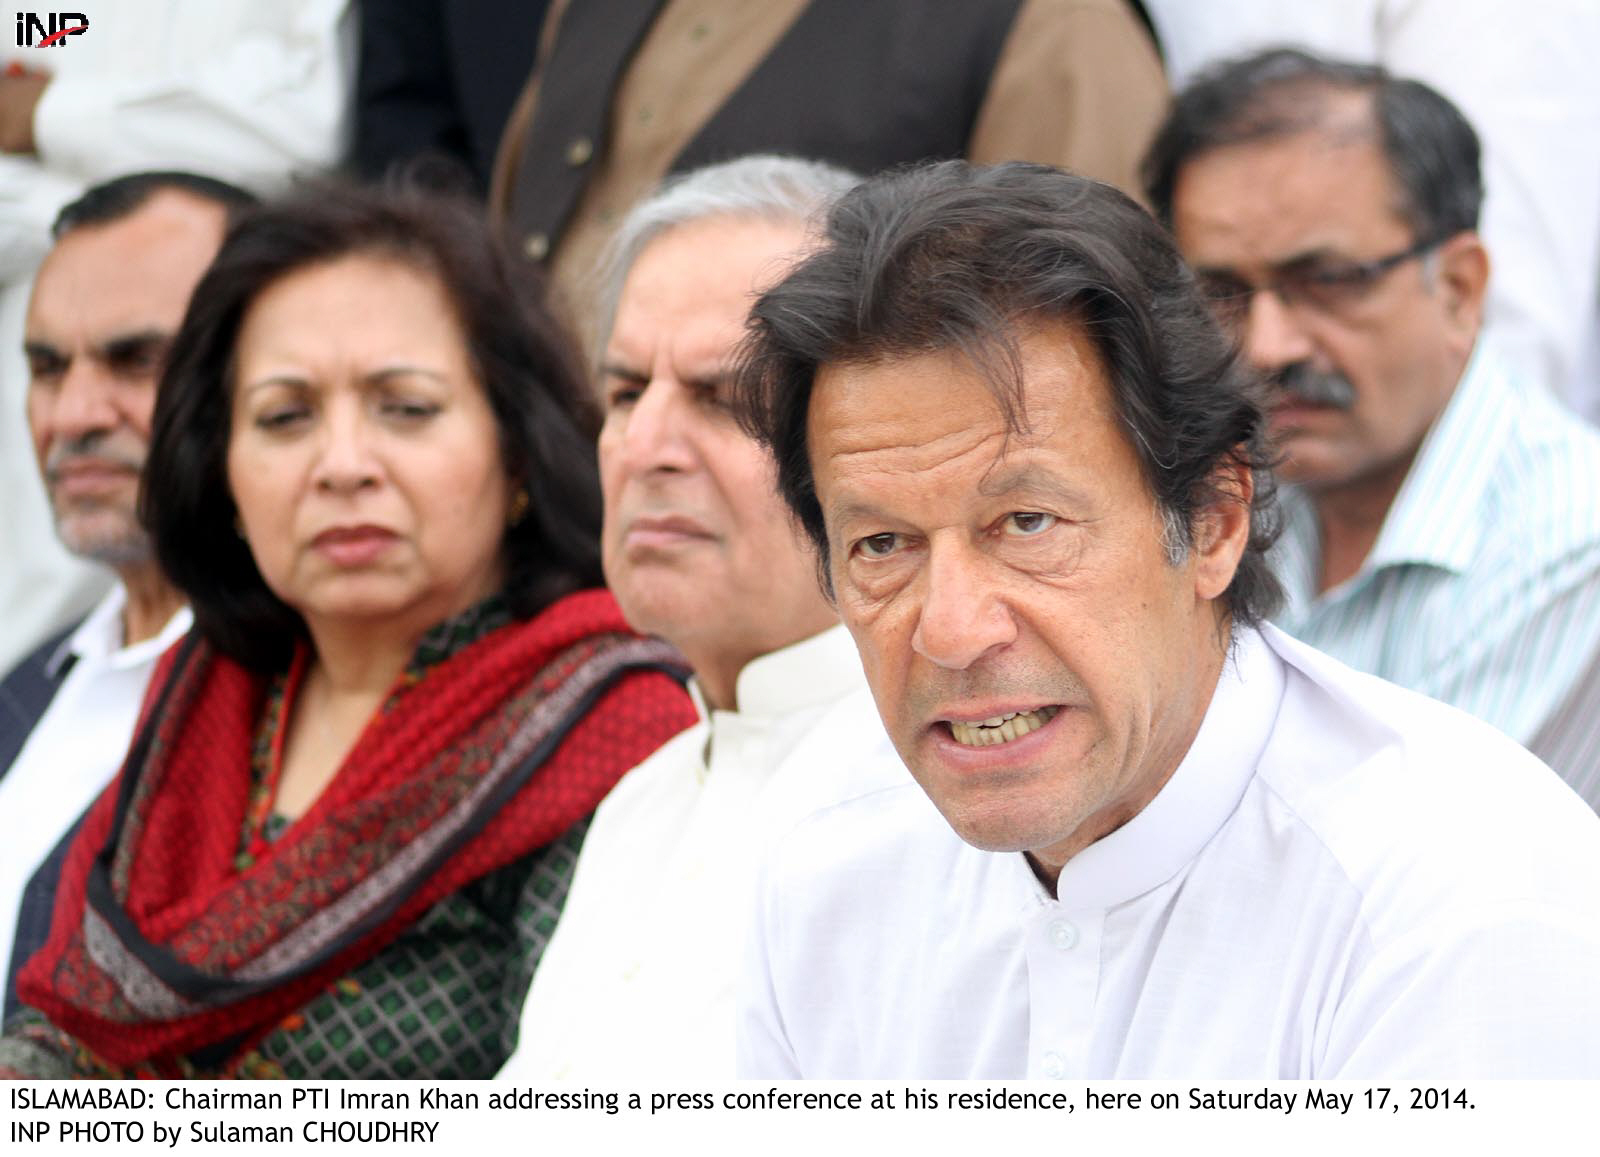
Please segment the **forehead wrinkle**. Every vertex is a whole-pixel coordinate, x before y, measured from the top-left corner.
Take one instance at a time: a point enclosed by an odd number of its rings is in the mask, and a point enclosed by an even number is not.
[[[601,361],[601,373],[650,381],[664,366],[674,379],[687,384],[720,388],[733,380],[735,339],[703,326],[697,328],[692,324],[684,326],[661,327],[659,331],[627,333],[619,326]]]
[[[910,444],[885,444],[880,441],[871,441],[872,435],[871,428],[857,427],[850,433],[860,435],[851,441],[869,443],[864,445],[837,447],[831,450],[829,458],[836,461],[855,459],[867,455],[889,455],[898,456],[930,454],[935,458],[931,465],[937,465],[970,455],[986,442],[1005,438],[1002,431],[974,431],[970,429],[957,429],[927,441]],[[895,424],[892,419],[882,424],[891,426]]]
[[[886,474],[892,474],[900,477],[922,475],[975,454],[981,453],[985,444],[1006,438],[1003,432],[980,433],[973,437],[971,431],[961,429],[931,441],[912,446],[874,447],[840,451],[829,457],[842,470],[834,485],[846,493],[837,495],[837,501],[825,504],[825,519],[834,528],[860,519],[875,520],[893,516],[900,495],[892,491],[886,499],[874,480]],[[932,450],[958,439],[965,443],[933,461],[902,463],[905,456]],[[895,460],[890,463],[876,462],[858,462],[859,470],[851,472],[849,460],[891,454]],[[997,462],[1003,454],[1003,448],[994,453]],[[991,463],[985,474],[994,468]]]

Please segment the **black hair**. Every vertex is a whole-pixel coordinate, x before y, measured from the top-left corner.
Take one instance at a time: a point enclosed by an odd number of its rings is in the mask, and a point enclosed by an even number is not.
[[[153,196],[164,191],[181,192],[219,205],[231,220],[258,203],[258,198],[247,190],[217,178],[184,171],[170,170],[140,172],[120,176],[91,187],[59,211],[52,226],[52,237],[58,240],[78,227],[110,224],[130,216],[145,205]]]
[[[1220,147],[1287,136],[1319,127],[1326,120],[1325,96],[1330,92],[1364,92],[1371,96],[1372,123],[1401,200],[1397,208],[1417,239],[1438,241],[1477,227],[1483,196],[1479,139],[1469,122],[1450,100],[1421,82],[1394,77],[1381,67],[1323,58],[1298,49],[1274,48],[1211,67],[1178,94],[1144,159],[1141,172],[1146,193],[1159,218],[1171,226],[1175,189],[1183,165],[1199,155]]]
[[[756,302],[740,363],[737,394],[741,422],[775,452],[780,492],[817,548],[826,585],[829,547],[806,444],[808,408],[816,373],[825,364],[872,362],[939,350],[958,350],[983,371],[1014,430],[1023,410],[1017,338],[1023,326],[1055,319],[1078,328],[1095,348],[1105,368],[1113,403],[1168,527],[1168,556],[1178,560],[1191,543],[1195,515],[1212,502],[1240,498],[1217,489],[1214,472],[1226,461],[1242,463],[1255,475],[1249,541],[1224,601],[1236,622],[1254,624],[1275,609],[1282,592],[1264,557],[1278,530],[1257,380],[1237,359],[1164,230],[1136,204],[1110,186],[1041,165],[1010,163],[983,168],[952,160],[873,177],[843,197],[828,217],[824,245]]]
[[[298,614],[267,588],[247,544],[234,531],[237,513],[227,482],[234,347],[247,310],[265,289],[296,270],[350,256],[374,256],[403,262],[437,278],[456,310],[470,359],[494,412],[507,474],[528,493],[527,513],[505,531],[506,597],[514,614],[527,618],[571,590],[602,585],[599,538],[602,509],[595,452],[599,415],[573,344],[545,304],[542,280],[499,248],[476,205],[410,186],[375,189],[322,183],[245,214],[231,229],[211,267],[196,288],[159,385],[140,508],[166,575],[191,599],[197,629],[225,653],[258,670],[281,668],[306,627]]]

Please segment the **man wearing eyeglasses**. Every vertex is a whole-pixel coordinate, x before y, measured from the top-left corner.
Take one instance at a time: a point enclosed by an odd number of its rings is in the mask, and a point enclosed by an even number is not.
[[[1220,66],[1180,93],[1144,164],[1147,190],[1222,320],[1272,387],[1270,419],[1288,489],[1276,566],[1288,596],[1279,624],[1349,664],[1464,708],[1527,744],[1565,697],[1600,643],[1600,437],[1553,402],[1544,383],[1512,380],[1480,333],[1491,262],[1476,231],[1482,193],[1477,136],[1456,108],[1430,88],[1382,72],[1280,48]],[[1589,768],[1556,768],[1600,805],[1600,778]]]

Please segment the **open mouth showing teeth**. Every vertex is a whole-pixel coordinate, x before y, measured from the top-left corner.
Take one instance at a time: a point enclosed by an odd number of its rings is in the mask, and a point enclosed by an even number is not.
[[[1061,710],[1057,705],[1031,711],[1006,713],[977,723],[949,722],[950,733],[957,743],[969,746],[987,746],[1001,744],[1021,737],[1043,726]]]

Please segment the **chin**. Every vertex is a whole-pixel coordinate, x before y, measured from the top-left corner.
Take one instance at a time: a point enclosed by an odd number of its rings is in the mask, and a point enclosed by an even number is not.
[[[340,584],[340,589],[318,591],[317,597],[296,603],[285,598],[308,621],[314,618],[334,624],[346,621],[357,622],[380,629],[385,620],[393,619],[397,624],[410,621],[431,606],[443,608],[447,605],[434,594],[398,590],[378,579],[369,578],[364,580],[356,579]],[[448,617],[448,610],[441,610],[439,614],[433,615],[429,623]]]
[[[629,625],[642,634],[654,635],[669,640],[702,626],[717,613],[716,603],[680,589],[681,581],[668,576],[653,576],[667,580],[651,583],[649,577],[634,572],[620,581],[611,584],[611,589]]]
[[[918,776],[918,781],[950,826],[963,841],[981,850],[1000,853],[1020,852],[1053,845],[1062,839],[1061,829],[1077,825],[1056,820],[1058,800],[1041,800],[1016,782],[983,786],[967,783],[930,790],[926,779]]]
[[[996,815],[946,812],[940,809],[952,828],[964,842],[979,850],[995,853],[1019,853],[1052,846],[1061,842],[1064,837],[1058,832],[1040,825],[1037,816]]]

